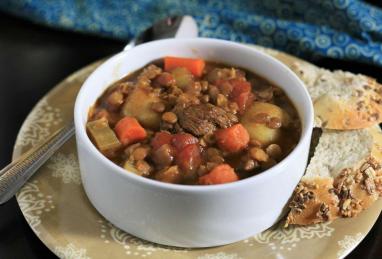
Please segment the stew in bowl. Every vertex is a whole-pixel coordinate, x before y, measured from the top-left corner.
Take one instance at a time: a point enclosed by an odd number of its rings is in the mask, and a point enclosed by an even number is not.
[[[88,135],[99,151],[115,163],[127,170],[143,177],[169,183],[195,185],[207,185],[228,183],[256,175],[273,166],[287,156],[297,144],[301,135],[301,123],[296,109],[283,90],[271,82],[243,68],[197,59],[168,56],[147,65],[143,68],[126,76],[109,86],[90,109],[86,126]]]

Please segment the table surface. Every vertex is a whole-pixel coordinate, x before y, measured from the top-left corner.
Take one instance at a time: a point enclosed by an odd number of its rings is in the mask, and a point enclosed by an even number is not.
[[[11,161],[12,150],[17,133],[27,115],[39,99],[64,78],[82,67],[94,61],[120,51],[124,47],[124,42],[56,30],[33,24],[0,12],[0,109],[1,113],[0,134],[0,169]],[[0,207],[0,258],[27,258],[34,259],[55,258],[54,254],[35,236],[24,219],[15,198]],[[347,258],[382,258],[382,218],[381,216],[368,235],[362,242]],[[382,82],[381,68],[356,63],[325,59],[312,61],[317,65],[333,69],[342,69],[365,74],[378,78]]]

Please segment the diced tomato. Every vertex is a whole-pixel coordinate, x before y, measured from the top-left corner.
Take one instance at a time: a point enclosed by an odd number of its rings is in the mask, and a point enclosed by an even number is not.
[[[171,134],[167,132],[161,131],[162,132],[157,132],[151,141],[151,145],[154,150],[156,150],[162,146],[162,145],[167,144],[171,145],[172,136]]]
[[[187,133],[179,133],[174,135],[173,135],[171,143],[175,147],[177,151],[180,151],[184,149],[187,145],[192,144],[198,143],[198,139],[192,135]]]
[[[190,144],[188,145],[187,145],[177,154],[176,159],[176,163],[179,167],[184,173],[194,172],[200,165],[202,161],[202,159],[200,149],[198,144]]]
[[[147,134],[145,130],[134,117],[131,117],[127,116],[118,121],[114,129],[118,138],[122,144],[127,145],[140,141],[146,138]]]
[[[247,131],[242,124],[239,123],[232,126],[228,128],[215,131],[215,135],[218,146],[223,150],[228,152],[233,153],[237,152],[243,149],[248,145],[250,137]]]
[[[247,93],[251,92],[251,85],[249,82],[242,80],[234,79],[229,80],[233,87],[233,89],[231,93],[230,97],[233,98],[237,96],[238,96],[243,93]]]
[[[230,95],[230,99],[235,102],[236,102],[239,108],[239,113],[243,113],[247,107],[251,105],[254,100],[254,96],[252,92],[251,91],[251,84],[248,82],[243,80],[233,79],[229,82],[233,85],[233,89]]]
[[[251,106],[251,105],[254,101],[255,97],[253,93],[251,92],[244,92],[237,96],[232,98],[232,101],[236,102],[238,106],[239,110],[239,114],[243,114],[246,109]]]
[[[240,180],[239,179],[233,168],[229,166],[231,165],[225,164],[220,164],[214,168],[207,174],[203,176],[199,177],[199,184],[204,185],[222,184],[232,182]]]

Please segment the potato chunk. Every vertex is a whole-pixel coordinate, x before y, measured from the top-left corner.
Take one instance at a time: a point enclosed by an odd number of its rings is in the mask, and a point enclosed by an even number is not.
[[[282,133],[282,129],[278,128],[274,129],[269,127],[266,123],[262,123],[256,122],[256,115],[261,114],[265,114],[269,115],[269,118],[277,118],[281,120],[282,126],[286,126],[290,123],[290,118],[288,114],[283,110],[279,107],[273,104],[261,102],[254,102],[252,106],[244,113],[240,121],[247,130],[250,136],[251,140],[260,142],[262,146],[266,146],[270,144],[275,143],[280,139]]]
[[[160,121],[161,117],[160,113],[154,111],[152,108],[153,103],[158,103],[161,99],[151,91],[143,87],[136,87],[128,97],[126,101],[123,106],[121,111],[124,116],[129,116],[134,117],[145,127],[155,130],[159,128]]]

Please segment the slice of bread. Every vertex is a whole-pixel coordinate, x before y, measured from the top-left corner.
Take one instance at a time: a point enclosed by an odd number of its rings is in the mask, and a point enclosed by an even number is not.
[[[303,225],[313,224],[322,222],[331,221],[340,216],[345,217],[352,217],[356,215],[364,209],[368,208],[375,200],[377,200],[382,188],[381,184],[382,180],[381,169],[382,155],[381,151],[382,143],[382,137],[381,130],[377,126],[369,129],[352,130],[346,131],[330,130],[324,129],[322,134],[315,149],[314,154],[310,161],[305,174],[296,188],[289,206],[291,210],[287,217],[286,225],[292,224]]]
[[[382,86],[373,79],[363,75],[346,72],[340,70],[332,71],[320,68],[308,63],[302,62],[295,62],[291,64],[291,68],[302,80],[305,84],[314,104],[315,116],[315,126],[330,129],[338,129],[338,130],[367,128],[382,121]]]
[[[375,126],[371,128],[370,127],[370,131],[373,136],[374,142],[374,144],[372,150],[372,156],[381,166],[382,164],[382,131],[380,127],[379,126]],[[375,183],[376,189],[379,194],[380,197],[382,197],[382,168],[377,168],[376,173],[375,179]]]

